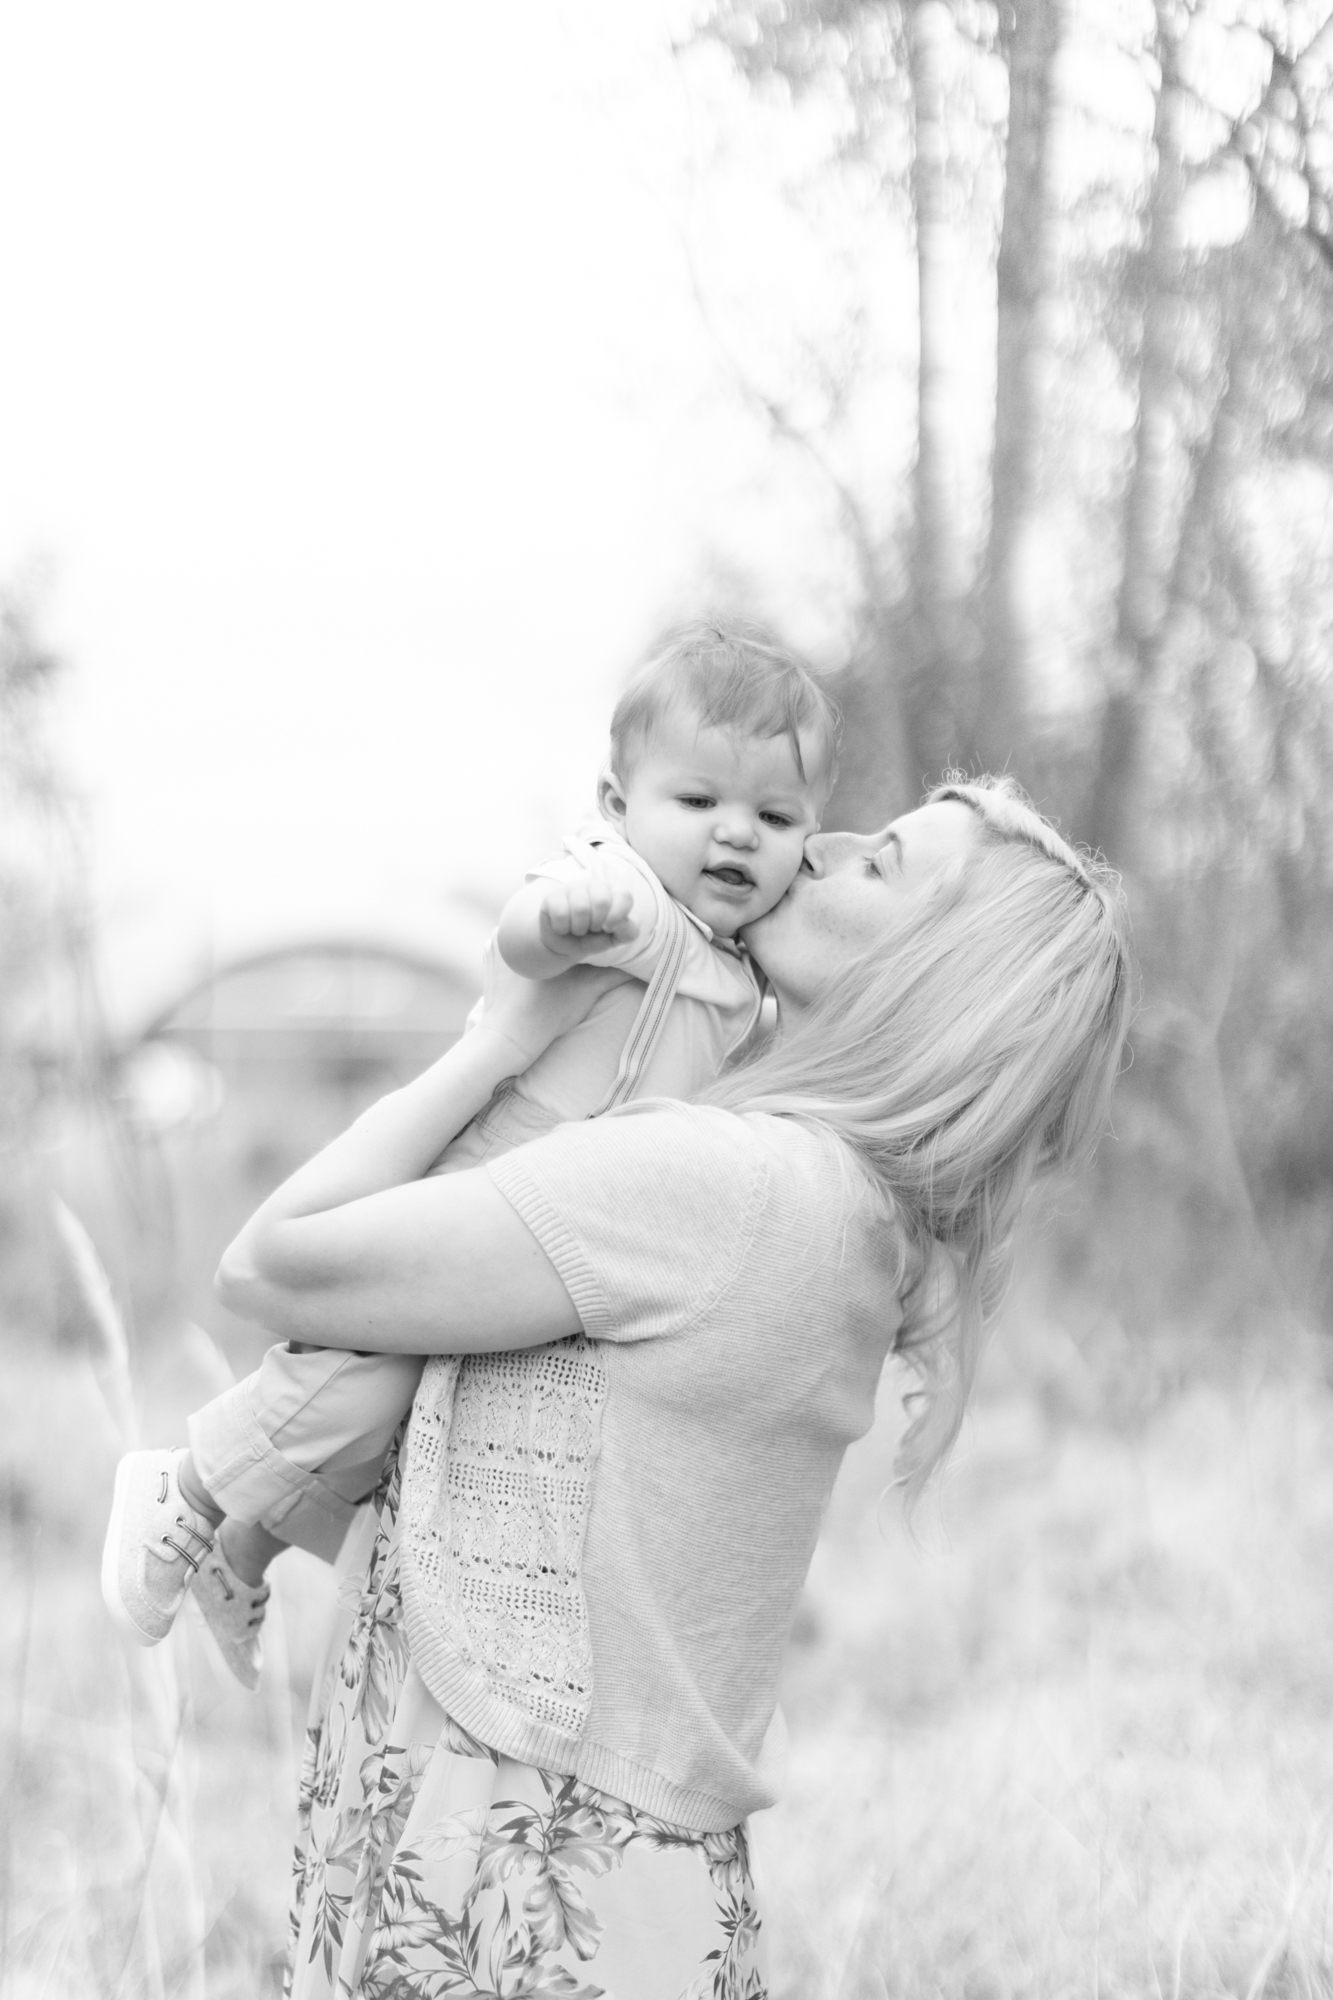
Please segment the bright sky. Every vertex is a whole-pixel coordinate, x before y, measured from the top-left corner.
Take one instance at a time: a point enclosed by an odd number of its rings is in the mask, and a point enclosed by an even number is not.
[[[388,930],[428,943],[452,890],[500,895],[590,800],[609,707],[624,668],[663,618],[693,607],[710,544],[788,588],[821,533],[805,470],[775,464],[758,424],[742,410],[692,296],[682,241],[694,235],[734,293],[738,273],[779,320],[793,289],[820,296],[812,248],[778,198],[771,130],[730,105],[720,67],[685,79],[669,54],[667,0],[508,0],[502,11],[397,2],[392,8],[245,0],[225,6],[20,0],[0,16],[0,467],[0,575],[45,563],[44,631],[68,657],[67,752],[89,802],[111,995],[120,1006],[209,955],[296,932]],[[717,174],[717,103],[733,121],[730,164]]]

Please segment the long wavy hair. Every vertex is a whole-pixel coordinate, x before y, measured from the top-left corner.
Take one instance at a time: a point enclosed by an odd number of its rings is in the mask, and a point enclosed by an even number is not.
[[[896,1342],[920,1377],[897,1467],[910,1509],[959,1434],[984,1334],[1007,1282],[1014,1231],[1034,1176],[1086,1160],[1103,1130],[1133,1004],[1127,915],[1119,881],[1101,862],[1071,847],[1006,777],[941,784],[927,802],[959,801],[977,814],[976,837],[804,1016],[706,1093],[708,1100],[735,1110],[777,1114],[823,1129],[844,1143],[877,1184],[900,1243],[904,1321]]]

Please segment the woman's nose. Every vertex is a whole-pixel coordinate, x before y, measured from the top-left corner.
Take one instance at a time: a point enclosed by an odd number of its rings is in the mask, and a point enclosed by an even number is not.
[[[804,863],[811,873],[822,875],[839,866],[842,860],[853,851],[858,836],[840,832],[815,833],[807,838],[804,848]]]
[[[817,875],[823,873],[823,861],[829,836],[817,833],[807,836],[803,848],[802,867],[804,871]]]

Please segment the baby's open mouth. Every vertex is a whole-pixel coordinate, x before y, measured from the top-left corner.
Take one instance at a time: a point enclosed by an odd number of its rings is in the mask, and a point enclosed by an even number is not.
[[[753,878],[748,871],[741,867],[727,865],[709,869],[703,871],[712,879],[732,887],[754,887]]]

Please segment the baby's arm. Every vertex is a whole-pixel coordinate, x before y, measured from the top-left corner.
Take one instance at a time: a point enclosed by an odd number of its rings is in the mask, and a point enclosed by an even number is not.
[[[500,1083],[526,1069],[540,1050],[529,1051],[487,1013],[434,1064],[431,1115],[440,1133],[441,1149],[457,1136],[490,1101]]]
[[[620,973],[577,967],[565,977],[537,984],[515,975],[502,965],[488,967],[486,1003],[470,1030],[425,1072],[365,1111],[344,1139],[408,1179],[431,1172],[430,1163],[489,1101],[499,1083],[527,1068],[550,1042],[573,1028]],[[375,1431],[379,1444],[365,1447],[366,1462],[379,1455],[412,1398],[417,1376],[377,1355],[371,1367],[357,1363],[336,1407],[321,1396],[321,1370],[313,1364],[300,1376],[302,1423],[319,1448],[298,1469],[311,1475],[333,1456],[341,1467],[360,1463],[347,1455],[349,1445]],[[219,1519],[237,1503],[234,1448],[240,1427],[251,1440],[256,1429],[268,1437],[275,1456],[296,1463],[290,1438],[280,1443],[268,1424],[275,1406],[272,1392],[265,1403],[260,1372],[191,1418],[192,1452],[186,1454],[179,1475],[187,1500],[207,1520]],[[281,1542],[261,1522],[261,1511],[291,1500],[292,1480],[272,1481],[273,1465],[267,1461],[249,1468],[244,1505],[255,1508],[244,1534],[234,1521],[229,1532],[232,1560],[246,1562],[245,1579],[256,1585]],[[277,1376],[305,1366],[290,1359],[319,1351],[311,1342],[289,1343],[274,1381],[280,1392],[288,1385]],[[316,1197],[328,1164],[322,1155],[302,1169],[287,1186],[310,1184]],[[253,1454],[248,1445],[240,1455],[248,1467]]]
[[[593,968],[568,968],[568,975],[537,982],[513,972],[493,950],[488,953],[485,997],[466,1033],[427,1073],[430,1079],[429,1115],[437,1126],[441,1154],[490,1100],[499,1084],[529,1068],[551,1043],[574,1028],[618,975]],[[428,1173],[441,1169],[439,1155]]]
[[[507,902],[496,933],[500,955],[512,971],[532,981],[547,981],[618,946],[632,944],[640,932],[634,912],[634,888],[618,882],[596,857],[563,877],[541,876],[526,884]]]

